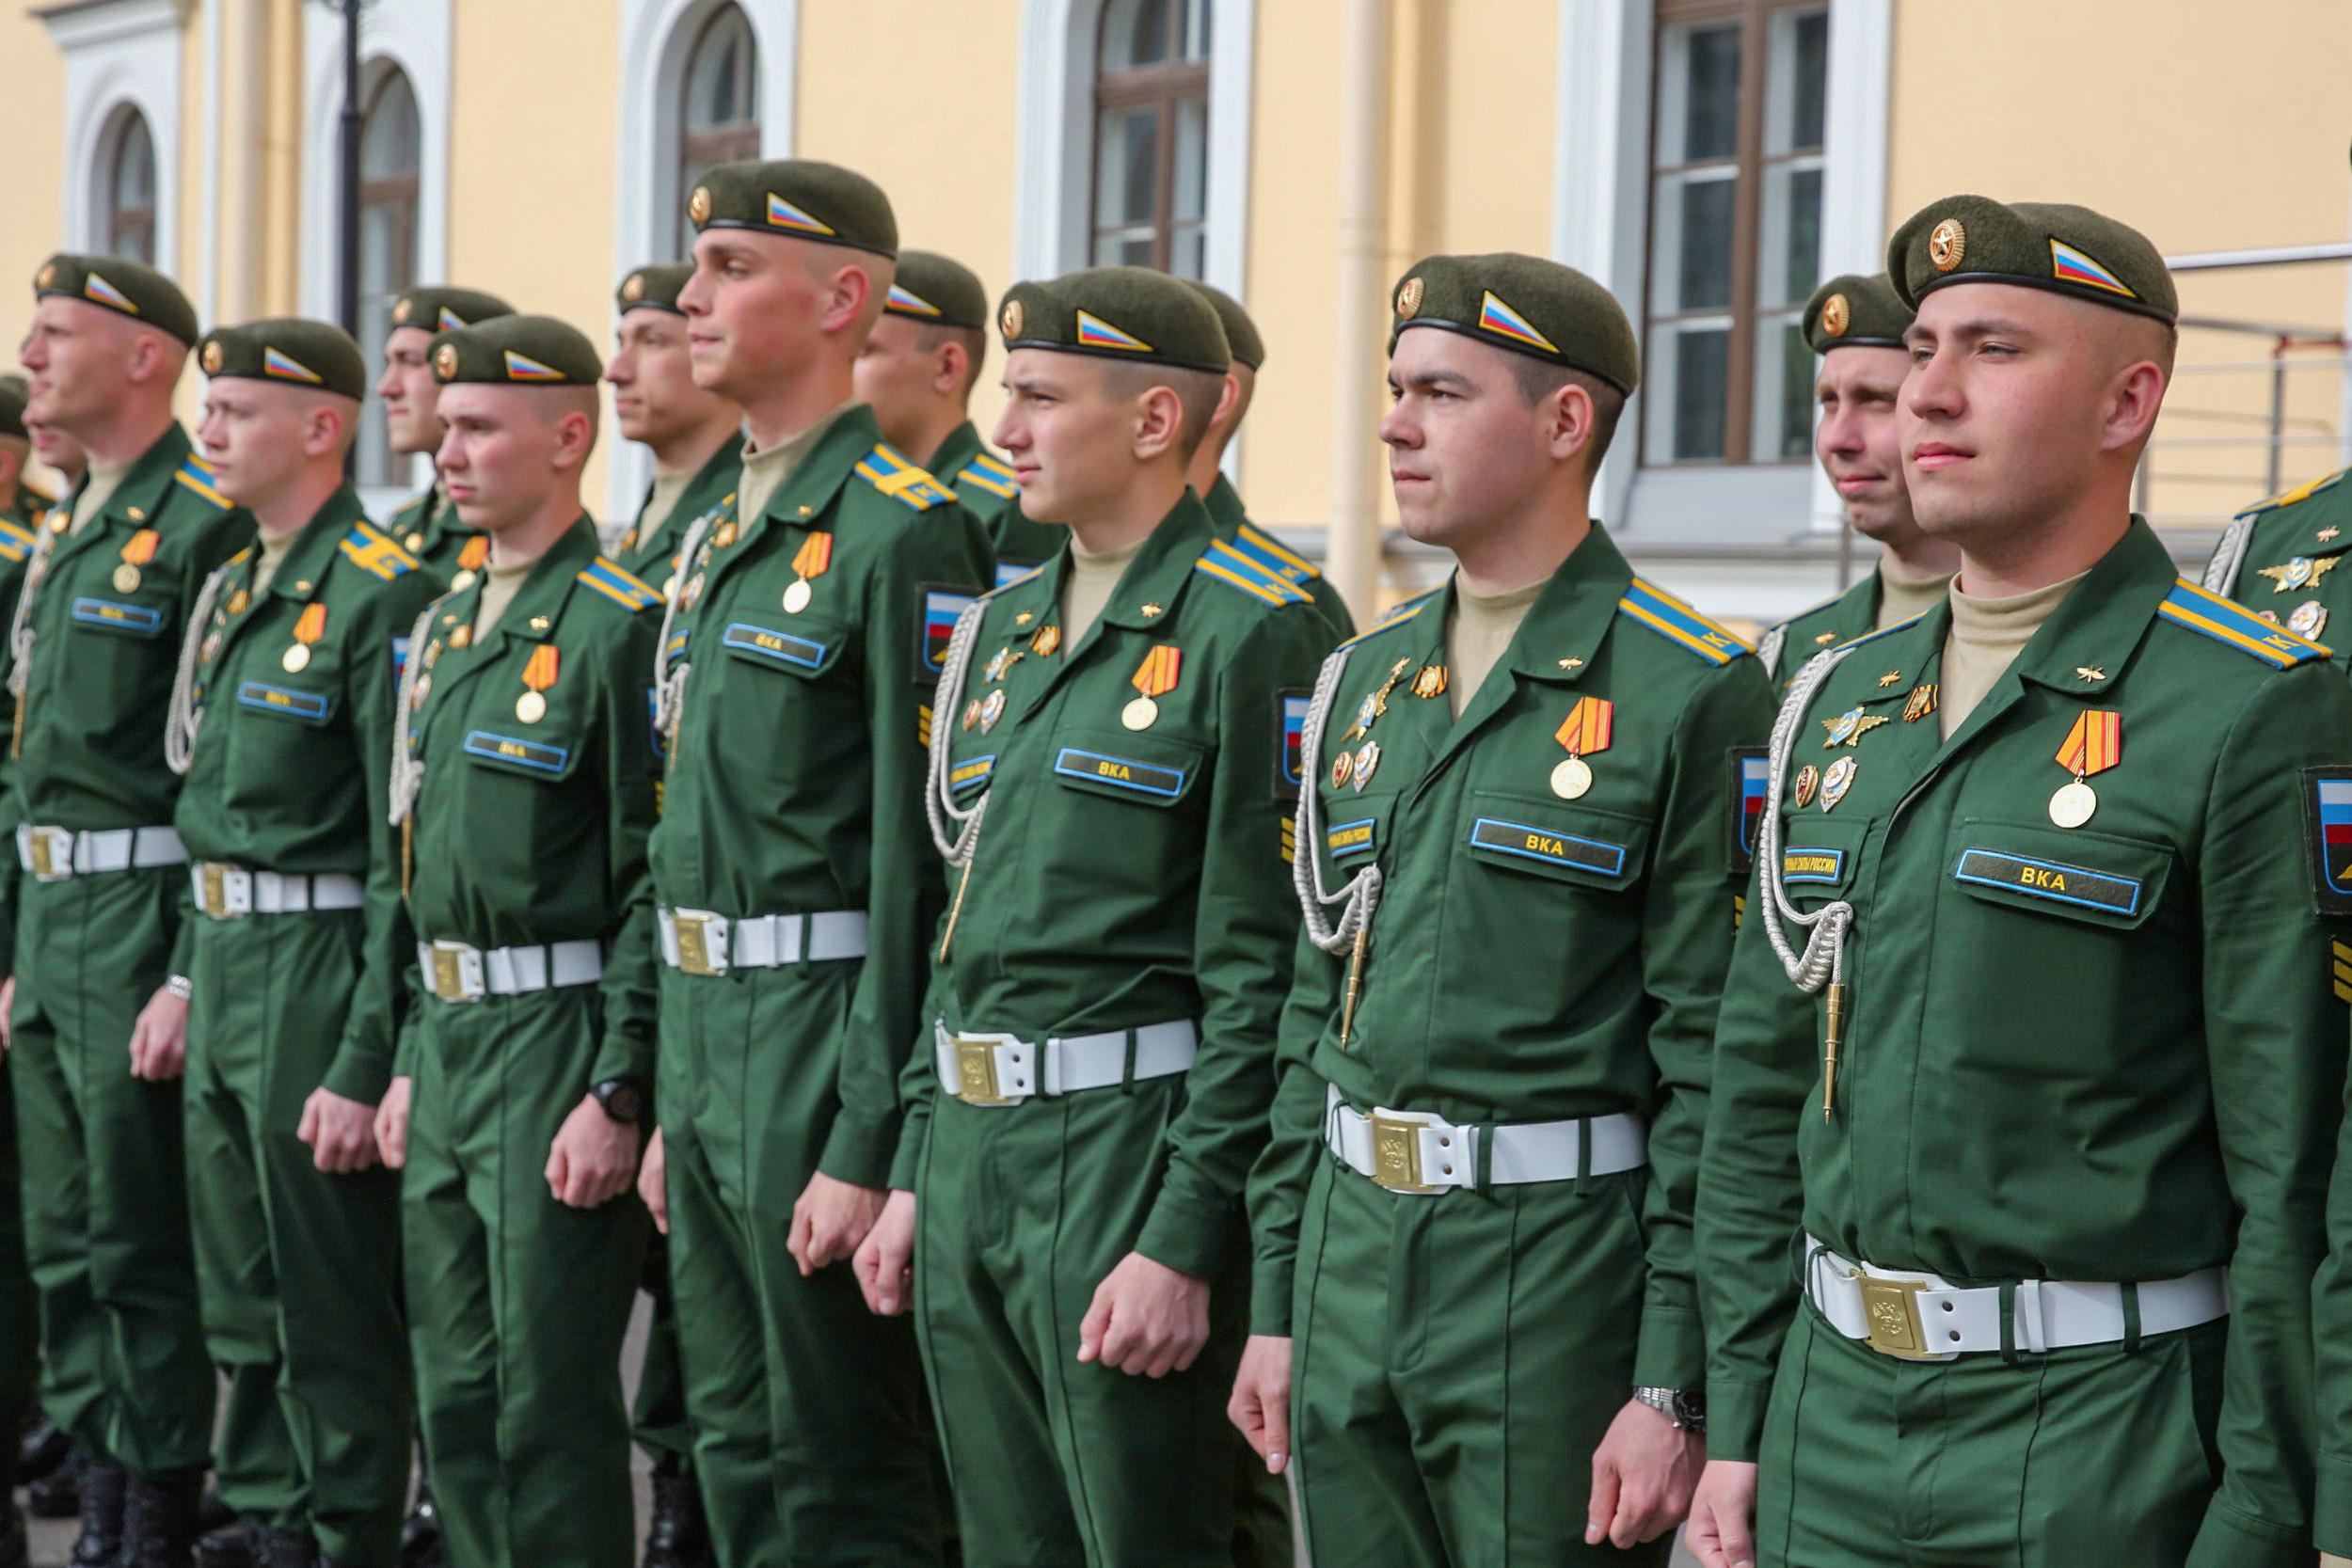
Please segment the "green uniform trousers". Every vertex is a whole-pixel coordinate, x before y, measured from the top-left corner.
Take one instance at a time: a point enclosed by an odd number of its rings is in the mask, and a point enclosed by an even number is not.
[[[1317,1163],[1302,1218],[1294,1311],[1293,1436],[1308,1553],[1316,1568],[1519,1568],[1519,1564],[1664,1565],[1673,1533],[1628,1550],[1584,1544],[1593,1453],[1629,1398],[1645,1271],[1645,1241],[1638,1213],[1647,1172],[1431,1195],[1394,1194],[1327,1159]]]
[[[972,1107],[943,1094],[930,1122],[917,1181],[916,1314],[969,1568],[1221,1568],[1233,1560],[1236,1477],[1225,1408],[1238,1357],[1244,1289],[1238,1271],[1212,1285],[1210,1344],[1189,1370],[1156,1380],[1075,1360],[1081,1324],[1101,1282],[1133,1248],[1161,1186],[1163,1133],[1183,1100],[1180,1078],[998,1107]]]
[[[650,1236],[641,1287],[652,1303],[648,1332],[632,1413],[632,1433],[658,1475],[673,1477],[691,1472],[692,1432],[687,1410],[675,1300],[669,1278],[668,1248],[664,1238],[658,1234]]]
[[[618,1367],[650,1220],[632,1191],[589,1212],[566,1207],[550,1196],[545,1173],[555,1133],[586,1095],[599,1031],[599,989],[579,986],[468,1003],[420,1000],[410,1128],[401,1196],[405,1290],[428,1466],[452,1568],[627,1568],[635,1561],[628,1418]]]
[[[361,914],[340,911],[194,920],[185,1102],[190,1208],[207,1347],[229,1383],[216,1463],[223,1497],[242,1514],[315,1537],[339,1568],[394,1568],[408,1484],[411,1403],[405,1328],[400,1313],[399,1177],[387,1169],[324,1175],[297,1133],[305,1102],[325,1078],[339,1044],[361,956]]]
[[[203,1345],[188,1224],[180,1082],[149,1083],[131,1077],[128,1048],[136,1016],[167,977],[173,910],[187,883],[185,868],[170,867],[23,881],[10,1056],[21,1149],[27,1259],[40,1296],[48,1412],[87,1450],[150,1478],[208,1466],[216,1387]]]
[[[2006,1361],[1998,1354],[1973,1354],[1949,1363],[1911,1363],[1887,1358],[1831,1329],[1809,1307],[1801,1307],[1784,1344],[1760,1449],[1756,1542],[1758,1568],[2082,1568],[2094,1563],[2174,1568],[2185,1561],[2220,1476],[2215,1441],[2228,1330],[2226,1321],[2123,1346],[2082,1346]]]
[[[702,977],[664,969],[657,1101],[663,1132],[672,1278],[695,1449],[694,1465],[721,1568],[811,1568],[817,1564],[918,1568],[943,1561],[946,1526],[919,1366],[909,1325],[869,1313],[846,1259],[803,1279],[787,1248],[792,1208],[815,1169],[838,1104],[834,1041],[847,1017],[859,970],[854,962],[826,962]]]

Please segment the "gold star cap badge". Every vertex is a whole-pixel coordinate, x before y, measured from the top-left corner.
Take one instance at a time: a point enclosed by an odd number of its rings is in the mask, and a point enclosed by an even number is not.
[[[54,283],[56,270],[54,264],[45,264],[40,270],[35,280],[36,288],[43,290],[47,289]]]
[[[712,198],[707,187],[698,185],[691,196],[688,210],[690,220],[697,224],[707,222],[712,210]]]
[[[1401,319],[1411,320],[1416,316],[1423,298],[1424,287],[1422,277],[1416,277],[1406,279],[1399,289],[1395,302],[1395,312]]]
[[[1006,338],[1016,339],[1021,335],[1025,320],[1023,303],[1016,299],[1007,301],[1000,313],[1000,325]]]
[[[1963,224],[1956,218],[1947,218],[1936,224],[1930,236],[1928,248],[1930,261],[1939,272],[1949,274],[1961,264],[1966,253],[1966,235]]]
[[[632,273],[623,286],[622,293],[624,300],[632,303],[642,300],[644,293],[644,281],[642,274]]]
[[[1821,329],[1833,338],[1842,337],[1848,329],[1851,320],[1851,308],[1845,293],[1833,293],[1824,303],[1820,319]]]
[[[396,325],[406,325],[413,311],[413,302],[409,298],[404,297],[396,302],[391,313],[391,321]]]
[[[201,368],[207,375],[218,374],[224,361],[223,353],[218,341],[207,341],[201,353]]]
[[[454,377],[458,368],[458,354],[455,344],[445,341],[436,352],[434,365],[437,373],[444,379]]]

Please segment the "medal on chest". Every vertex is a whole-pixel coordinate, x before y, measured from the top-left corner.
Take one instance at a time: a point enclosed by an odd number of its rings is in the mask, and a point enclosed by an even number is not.
[[[293,642],[281,656],[281,666],[288,673],[298,673],[307,669],[311,660],[313,647],[323,637],[326,626],[327,610],[324,604],[314,603],[305,606],[293,629]]]
[[[113,571],[112,583],[117,592],[126,594],[136,592],[142,580],[141,567],[151,561],[161,541],[156,531],[143,528],[136,531],[119,551],[121,563]]]
[[[1183,660],[1179,646],[1162,643],[1151,649],[1129,680],[1138,694],[1124,705],[1120,718],[1123,726],[1133,732],[1150,728],[1159,716],[1156,698],[1176,689]]]
[[[803,543],[791,562],[796,579],[785,591],[781,605],[786,612],[796,614],[805,610],[813,600],[813,582],[829,571],[834,538],[828,531],[813,531]]]
[[[515,710],[517,720],[526,724],[535,724],[544,719],[548,708],[545,693],[556,684],[560,672],[560,652],[552,643],[543,643],[533,649],[521,673],[521,681],[526,689],[516,700]]]
[[[2089,710],[2077,716],[2066,738],[2055,754],[2055,761],[2074,774],[2073,780],[2059,788],[2049,801],[2048,814],[2053,823],[2063,829],[2077,829],[2089,821],[2097,810],[2098,797],[2086,779],[2115,766],[2121,759],[2121,713],[2113,710]]]
[[[462,592],[473,586],[488,554],[490,540],[488,534],[475,534],[468,539],[458,557],[458,570],[452,576],[451,586],[453,592]]]
[[[1613,702],[1588,695],[1580,697],[1555,733],[1554,738],[1569,754],[1552,768],[1549,783],[1554,795],[1564,800],[1577,800],[1588,792],[1592,785],[1594,773],[1585,758],[1607,751],[1613,743]]]

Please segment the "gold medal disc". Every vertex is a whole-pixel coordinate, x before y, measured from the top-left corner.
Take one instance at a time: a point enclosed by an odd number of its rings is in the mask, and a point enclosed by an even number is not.
[[[813,590],[808,579],[804,578],[797,578],[785,592],[782,597],[782,607],[786,612],[797,614],[807,608],[813,596]]]
[[[1158,710],[1155,701],[1149,696],[1137,696],[1123,706],[1120,715],[1121,725],[1132,731],[1139,731],[1150,728],[1157,720]]]
[[[477,579],[477,575],[472,569],[461,569],[453,575],[451,581],[452,592],[463,592],[472,587]]]
[[[516,699],[515,710],[517,721],[527,724],[535,724],[544,719],[548,706],[547,701],[542,693],[536,690],[527,690]]]
[[[2051,797],[2047,814],[2054,824],[2066,829],[2079,828],[2090,820],[2097,809],[2097,798],[2094,790],[2085,782],[2076,780],[2062,786]]]
[[[1577,800],[1588,792],[1593,783],[1593,774],[1589,766],[1580,757],[1570,756],[1554,766],[1549,777],[1550,787],[1555,796],[1565,800]]]
[[[405,542],[406,549],[413,554],[421,554],[425,546],[425,539],[421,531],[410,531]]]
[[[295,643],[288,648],[281,657],[281,668],[289,673],[296,673],[305,670],[310,661],[310,649],[307,644]]]

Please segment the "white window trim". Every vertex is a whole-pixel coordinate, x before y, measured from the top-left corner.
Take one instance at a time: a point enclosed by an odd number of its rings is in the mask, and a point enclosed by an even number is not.
[[[1650,84],[1655,28],[1651,0],[1562,0],[1554,168],[1553,256],[1610,287],[1638,325],[1642,320],[1648,216]],[[1643,410],[1636,393],[1596,491],[1599,513],[1636,547],[1645,532],[1756,556],[1779,556],[1796,535],[1818,531],[1833,535],[1843,521],[1835,493],[1815,467],[1809,482],[1787,465],[1639,470],[1633,457]],[[1884,263],[1893,0],[1829,0],[1829,45],[1821,252],[1823,276],[1881,270]],[[1766,508],[1738,504],[1742,493],[1772,500]],[[1804,590],[1776,589],[1775,601]],[[1820,568],[1824,593],[1831,567]]]
[[[363,108],[388,69],[396,68],[405,74],[417,103],[420,141],[416,278],[421,285],[448,282],[451,121],[453,0],[402,0],[402,4],[370,6],[361,11],[360,47]],[[305,152],[300,172],[301,206],[299,295],[303,314],[335,321],[340,308],[341,192],[344,27],[341,15],[306,3],[302,8]],[[431,482],[430,457],[418,453],[410,458],[408,483],[362,494],[372,515],[381,517]],[[373,364],[381,344],[361,343],[362,355]]]
[[[688,193],[676,190],[679,107],[688,54],[707,19],[726,0],[621,0],[620,77],[615,103],[616,166],[612,276],[615,281],[634,266],[685,259],[670,256],[667,235]],[[758,58],[761,157],[792,157],[796,142],[800,0],[734,0],[751,25]],[[605,511],[607,518],[624,521],[633,514],[652,478],[651,455],[643,446],[615,438],[610,449]]]
[[[1102,0],[1023,0],[1010,281],[1049,277],[1089,264],[1095,69]],[[1246,304],[1254,85],[1255,0],[1205,0],[1212,6],[1207,186],[1204,208],[1203,279]],[[1229,476],[1239,473],[1242,440],[1234,439],[1221,466]]]
[[[155,256],[157,267],[168,275],[179,271],[182,248],[179,226],[180,145],[184,0],[82,0],[36,12],[66,59],[65,228],[67,247],[87,252],[102,248],[110,123],[125,106],[137,109],[146,122],[155,151]]]

